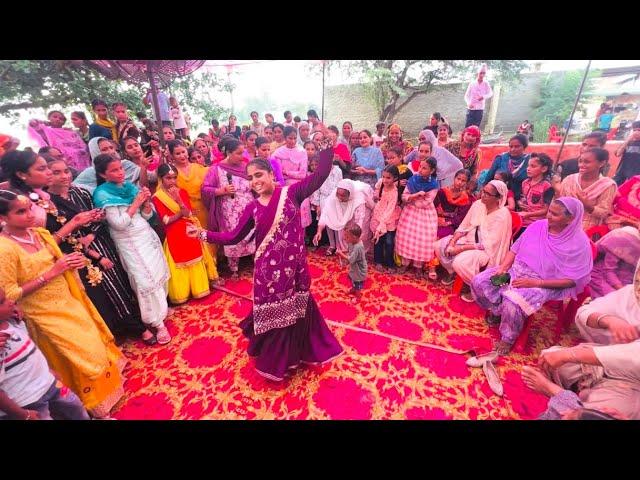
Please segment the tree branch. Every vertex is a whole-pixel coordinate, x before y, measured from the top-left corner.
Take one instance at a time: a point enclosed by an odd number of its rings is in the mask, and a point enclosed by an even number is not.
[[[6,104],[0,105],[0,114],[6,113],[6,112],[14,110],[32,108],[36,108],[40,106],[31,102],[21,102],[23,103],[11,104]]]

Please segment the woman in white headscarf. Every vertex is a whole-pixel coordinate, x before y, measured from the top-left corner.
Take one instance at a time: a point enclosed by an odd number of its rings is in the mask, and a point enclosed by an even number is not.
[[[117,150],[114,142],[104,137],[95,137],[90,140],[88,145],[92,163],[99,154],[107,154],[121,158]],[[73,182],[73,186],[81,187],[87,190],[91,193],[97,188],[97,180],[94,166],[92,165],[81,172]],[[121,163],[125,173],[125,180],[137,185],[140,178],[140,167],[129,160],[124,159]]]
[[[465,283],[465,287],[462,293],[462,299],[470,303],[474,301],[469,286],[473,277],[479,273],[482,267],[490,267],[500,265],[510,247],[512,223],[510,211],[505,207],[508,191],[507,187],[502,181],[492,180],[482,189],[480,199],[473,203],[462,223],[453,235],[442,238],[436,245],[436,254],[441,264],[450,275],[441,282],[446,285],[453,283],[452,273],[458,274]]]
[[[330,256],[334,254],[337,249],[346,250],[347,246],[343,239],[343,230],[349,222],[356,222],[362,229],[362,240],[366,250],[370,245],[371,234],[369,226],[371,214],[374,207],[373,192],[370,186],[363,182],[344,179],[339,182],[335,190],[326,200],[323,206],[318,224],[318,229],[314,239],[314,244],[318,244],[325,227],[331,244],[325,255]]]
[[[462,161],[446,149],[438,145],[438,142],[433,132],[429,128],[420,132],[419,137],[420,142],[427,141],[431,146],[431,151],[429,155],[435,157],[437,161],[437,177],[440,187],[452,186],[456,172],[463,168]],[[418,148],[405,157],[405,163],[411,166],[411,162],[418,159]]]
[[[297,128],[298,134],[297,145],[304,147],[304,143],[311,140],[310,135],[309,137],[310,127],[307,121],[301,121]]]

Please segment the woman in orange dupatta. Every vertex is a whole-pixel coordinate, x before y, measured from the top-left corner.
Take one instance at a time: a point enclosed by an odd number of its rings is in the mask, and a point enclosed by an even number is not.
[[[193,214],[189,197],[186,191],[176,186],[178,171],[173,165],[163,164],[158,168],[159,186],[152,199],[153,204],[164,227],[166,235],[163,248],[171,276],[168,285],[168,292],[169,300],[174,304],[181,304],[192,298],[202,298],[210,294],[209,281],[217,279],[217,274],[213,260],[209,251],[201,241],[187,236],[186,229],[188,224],[193,224],[200,228],[201,224]]]
[[[173,140],[168,143],[168,147],[170,154],[170,160],[177,169],[178,175],[176,186],[180,189],[183,189],[188,195],[192,208],[193,215],[198,218],[200,224],[206,227],[208,220],[208,211],[202,199],[202,187],[209,168],[198,164],[189,162],[189,156],[187,148],[180,140]],[[213,262],[214,279],[217,283],[218,278],[216,254],[217,250],[215,245],[207,245]]]

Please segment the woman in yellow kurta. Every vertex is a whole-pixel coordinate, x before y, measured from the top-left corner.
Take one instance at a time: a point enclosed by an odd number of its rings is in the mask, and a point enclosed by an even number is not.
[[[85,292],[73,269],[82,268],[86,263],[86,259],[81,253],[63,254],[49,232],[41,228],[31,228],[34,219],[29,199],[6,190],[0,190],[0,219],[3,223],[3,230],[0,234],[0,285],[5,291],[8,298],[16,302],[22,308],[30,335],[44,354],[50,366],[59,376],[64,384],[70,387],[94,417],[105,417],[124,394],[121,372],[127,361],[115,344],[113,336]]]
[[[209,251],[204,243],[199,240],[187,236],[186,230],[188,225],[192,224],[199,228],[201,224],[196,217],[192,215],[190,200],[186,191],[176,187],[177,170],[175,166],[163,163],[158,169],[158,175],[159,183],[158,188],[152,199],[153,204],[160,218],[166,233],[163,248],[171,276],[168,285],[168,295],[171,302],[175,304],[181,304],[192,298],[201,298],[207,296],[210,292],[209,280],[215,280],[217,276],[215,265]]]
[[[187,148],[179,141],[169,141],[168,146],[172,162],[178,171],[177,183],[177,187],[186,191],[188,195],[193,210],[193,214],[197,217],[203,227],[207,226],[208,218],[208,212],[201,198],[201,191],[204,180],[209,168],[198,164],[189,162],[189,157]],[[218,280],[216,256],[216,247],[209,244],[205,247],[209,248],[213,262],[213,269],[215,273],[214,280]]]

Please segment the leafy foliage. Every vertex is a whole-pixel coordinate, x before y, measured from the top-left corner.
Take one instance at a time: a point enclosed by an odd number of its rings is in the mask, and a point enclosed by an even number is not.
[[[554,123],[560,127],[570,117],[584,74],[584,70],[574,70],[576,71],[558,72],[550,73],[543,82],[540,89],[539,101],[534,106],[534,113],[533,118],[536,128],[534,137],[535,141],[542,142],[547,140],[547,133],[550,125]],[[585,106],[589,98],[583,95],[594,88],[594,79],[600,76],[600,71],[590,71],[587,77],[581,98],[576,109],[575,117],[585,114]]]
[[[523,61],[515,60],[366,60],[348,61],[327,61],[327,69],[341,68],[351,77],[358,79],[364,83],[366,95],[375,107],[380,121],[391,122],[397,113],[418,95],[428,92],[437,84],[446,89],[448,84],[473,77],[482,63],[486,63],[493,74],[494,79],[504,83],[518,81],[520,72],[527,66]],[[318,72],[323,68],[315,63],[311,68]]]
[[[146,88],[117,80],[110,80],[80,61],[32,60],[0,60],[0,115],[17,118],[18,111],[31,108],[41,108],[45,109],[73,107],[80,105],[87,105],[87,110],[93,98],[100,98],[110,103],[117,100],[126,103],[132,112],[141,111],[151,113],[151,109],[143,105],[142,98],[146,92]],[[211,118],[221,116],[226,110],[216,102],[214,96],[223,89],[234,88],[216,75],[206,72],[196,72],[188,77],[176,79],[170,87],[185,108],[194,116],[204,118],[207,125]]]

